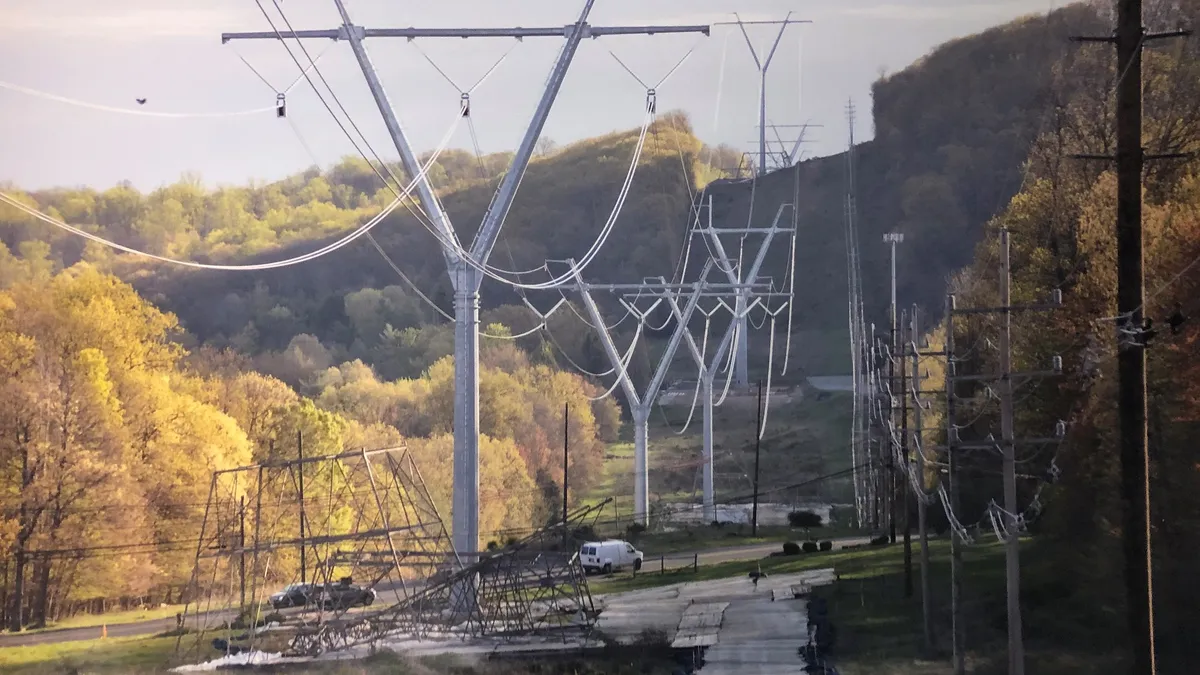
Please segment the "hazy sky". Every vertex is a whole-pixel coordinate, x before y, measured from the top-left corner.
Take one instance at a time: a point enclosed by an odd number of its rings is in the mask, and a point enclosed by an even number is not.
[[[275,94],[238,59],[243,56],[277,89],[284,89],[300,71],[276,40],[221,45],[220,32],[269,29],[253,0],[0,0],[0,81],[105,106],[137,108],[134,98],[148,98],[142,110],[184,113],[239,111],[274,106]],[[325,166],[355,151],[306,83],[299,84],[287,98],[290,123],[271,112],[239,117],[178,119],[135,116],[78,107],[0,88],[0,179],[29,188],[85,184],[104,188],[125,179],[146,190],[176,180],[185,171],[197,172],[209,184],[275,179],[311,165],[305,142]],[[898,71],[944,41],[1065,2],[1058,0],[597,0],[590,19],[593,25],[712,22],[729,20],[735,8],[744,20],[780,18],[788,12],[815,23],[788,27],[769,74],[768,118],[771,124],[813,123],[806,155],[838,152],[846,145],[845,103],[852,97],[862,112],[858,132],[863,139],[871,135],[869,86],[881,71]],[[658,92],[659,111],[681,108],[689,112],[701,138],[751,149],[757,125],[757,73],[738,28],[718,25],[709,39],[698,35],[604,38],[583,43],[544,131],[559,143],[638,125],[646,92],[607,52],[611,50],[651,85],[694,46],[692,56]],[[507,51],[508,57],[472,97],[472,114],[484,152],[513,148],[520,140],[562,40],[544,37],[519,43],[509,39],[431,40],[375,39],[367,46],[417,151],[434,147],[453,121],[461,97],[420,54],[422,50],[466,89]],[[575,21],[583,0],[346,0],[354,22],[367,27],[446,26],[558,26]],[[397,157],[347,43],[312,41],[305,43],[313,57],[323,52],[319,67],[374,148],[386,158]],[[295,28],[335,28],[340,22],[332,0],[279,0]],[[760,53],[771,44],[773,26],[749,29]],[[451,146],[469,148],[472,141],[463,125]],[[723,52],[725,60],[724,88],[717,92]],[[273,0],[261,0],[277,22]]]

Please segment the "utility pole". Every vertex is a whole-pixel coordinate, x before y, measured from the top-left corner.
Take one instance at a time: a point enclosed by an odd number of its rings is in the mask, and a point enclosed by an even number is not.
[[[1118,411],[1121,443],[1120,452],[1122,473],[1121,492],[1125,508],[1123,535],[1128,619],[1134,651],[1134,673],[1154,675],[1157,671],[1153,613],[1153,598],[1148,433],[1147,425],[1146,358],[1144,347],[1127,339],[1118,349]],[[1142,22],[1142,0],[1119,0],[1117,10],[1116,45],[1119,79],[1116,94],[1117,156],[1117,237],[1118,315],[1125,317],[1123,329],[1138,332],[1144,325],[1144,268],[1142,217],[1142,182],[1144,151],[1142,143],[1143,107],[1142,49],[1146,35]]]
[[[239,517],[240,521],[239,528],[239,571],[240,593],[240,610],[244,612],[246,605],[246,585],[245,552],[245,520],[246,516],[245,495],[240,497]]]
[[[1000,358],[1001,378],[999,383],[1001,403],[1001,423],[1003,467],[1003,485],[1005,509],[1004,519],[1006,523],[1006,562],[1009,675],[1024,675],[1024,654],[1020,600],[1019,532],[1016,479],[1011,340],[1011,276],[1009,231],[1005,228],[1000,231],[1001,265],[1001,305],[1002,323],[1000,335]]]
[[[306,583],[306,521],[305,515],[304,470],[303,435],[302,430],[297,430],[298,454],[299,464],[297,465],[298,477],[299,519],[300,559],[300,570],[301,584]]]
[[[946,443],[948,463],[949,498],[952,515],[960,511],[960,496],[959,461],[957,447],[958,436],[955,413],[955,371],[954,316],[956,309],[956,298],[952,293],[946,296],[945,314],[946,334],[945,343],[946,358],[945,377],[946,412]],[[952,656],[955,675],[966,675],[964,621],[962,613],[962,588],[963,582],[962,549],[963,543],[958,527],[951,521],[951,602],[952,624]]]
[[[1142,208],[1142,177],[1145,160],[1191,157],[1188,153],[1146,155],[1143,145],[1143,47],[1154,41],[1193,35],[1189,28],[1152,34],[1144,31],[1142,0],[1117,0],[1117,26],[1112,36],[1076,37],[1072,41],[1112,43],[1116,46],[1118,79],[1116,86],[1117,259],[1118,351],[1118,412],[1120,432],[1121,495],[1124,506],[1123,538],[1128,627],[1133,645],[1133,673],[1154,675],[1157,671],[1154,626],[1150,494],[1150,468],[1147,421],[1146,360],[1143,341],[1137,338],[1145,328]],[[1111,160],[1115,157],[1100,155],[1075,155],[1079,159]]]
[[[752,513],[752,536],[757,537],[758,531],[758,515],[760,468],[760,450],[762,410],[762,381],[758,380],[758,387],[757,408],[755,434],[755,459],[754,482],[754,491]]]
[[[438,235],[455,295],[455,341],[454,468],[452,514],[452,529],[455,548],[467,565],[476,559],[479,536],[479,292],[485,268],[547,118],[582,39],[606,36],[709,32],[708,25],[674,26],[593,26],[586,22],[595,0],[587,0],[577,22],[565,26],[522,28],[394,28],[372,29],[353,24],[342,0],[334,0],[343,23],[336,29],[222,33],[222,42],[241,39],[299,40],[313,38],[348,41],[368,85],[407,175],[416,180],[416,196]],[[538,37],[565,38],[565,44],[547,82],[536,111],[469,248],[462,245],[427,176],[422,176],[421,168],[404,129],[376,73],[363,41],[370,38],[467,38],[504,37],[520,39]]]
[[[871,490],[872,526],[872,537],[882,527],[883,517],[881,500],[883,475],[881,455],[875,445],[877,434],[868,435],[868,453],[871,472],[867,482]],[[869,387],[870,414],[878,424],[878,403],[881,392],[879,384],[878,339],[875,333],[875,325],[873,322],[870,326],[870,336],[868,360],[870,377]]]
[[[917,506],[920,553],[920,575],[923,630],[923,642],[926,653],[931,653],[933,640],[931,607],[932,601],[929,579],[930,556],[928,543],[926,490],[922,411],[923,407],[920,397],[922,376],[920,368],[920,333],[917,307],[914,303],[912,308],[910,333],[913,345],[911,366],[912,389],[914,397],[914,443],[916,451],[916,464],[921,490],[917,495]]]
[[[910,465],[910,454],[908,438],[908,413],[907,360],[908,341],[904,336],[906,323],[903,311],[899,328],[900,334],[901,348],[897,356],[899,360],[900,372],[901,428],[900,441],[904,465],[907,469]],[[905,598],[911,598],[914,592],[911,529],[909,514],[909,501],[911,494],[911,480],[903,480],[903,487],[901,503],[902,507],[900,515],[902,520],[905,576]]]
[[[888,233],[883,236],[883,241],[891,246],[891,298],[889,316],[891,329],[890,336],[890,348],[888,352],[888,359],[889,427],[895,415],[895,364],[899,338],[898,334],[896,252],[897,244],[903,242],[905,236],[901,233]],[[895,544],[897,532],[895,514],[898,507],[895,470],[893,441],[889,439],[887,483],[888,487],[887,493],[890,506],[888,516],[889,535],[890,543]]]
[[[564,530],[564,544],[567,540],[568,506],[568,456],[569,434],[569,401],[564,406],[563,454],[563,486],[562,515]]]
[[[947,369],[948,386],[963,380],[993,382],[998,386],[1001,403],[1001,438],[999,443],[990,438],[985,442],[961,442],[949,418],[948,443],[952,460],[958,450],[1000,450],[1002,455],[1002,474],[1004,493],[1003,521],[1006,558],[1008,644],[1008,671],[1010,675],[1024,675],[1024,653],[1020,601],[1019,537],[1021,525],[1016,486],[1016,445],[1013,403],[1014,377],[1028,379],[1061,374],[1061,357],[1054,356],[1052,370],[1017,373],[1012,368],[1011,335],[1011,316],[1014,311],[1040,311],[1061,308],[1061,292],[1055,289],[1050,304],[1012,305],[1011,297],[1010,235],[1006,228],[1000,230],[1000,306],[963,309],[948,308],[951,318],[956,314],[1001,314],[999,374],[954,376],[952,366]],[[1065,423],[1059,422],[1057,439],[1022,439],[1022,443],[1057,443],[1065,432]],[[953,351],[948,349],[948,361],[953,363]],[[953,402],[953,395],[948,390],[948,401]]]

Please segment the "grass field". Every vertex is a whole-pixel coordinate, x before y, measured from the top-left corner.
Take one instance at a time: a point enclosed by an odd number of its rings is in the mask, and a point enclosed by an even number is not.
[[[777,489],[802,483],[849,467],[848,442],[850,403],[849,394],[809,392],[800,401],[772,402],[760,446],[760,487],[765,499],[776,501],[807,500],[842,503],[852,502],[852,482],[848,475],[783,490]],[[664,407],[658,406],[652,415],[649,430],[649,487],[651,502],[698,503],[701,497],[702,422],[699,409],[684,433],[689,405]],[[755,441],[756,399],[753,392],[731,392],[725,404],[714,411],[714,485],[718,504],[753,494]],[[632,425],[625,424],[620,441],[609,446],[600,480],[585,498],[584,503],[594,504],[606,498],[613,498],[602,519],[627,518],[632,512],[633,472]]]
[[[102,675],[157,673],[165,671],[175,650],[176,639],[172,637],[149,638],[137,637],[92,640],[0,649],[0,671],[10,675],[43,675],[75,673],[94,673]]]
[[[110,625],[122,623],[131,623],[149,620],[170,618],[185,610],[183,605],[166,605],[168,606],[113,612],[109,612],[102,614],[80,614],[51,623],[44,628],[23,631],[26,633],[36,633],[54,630],[89,627],[99,627],[106,624]]]
[[[824,540],[844,537],[865,536],[862,532],[848,527],[822,527],[809,530],[780,526],[759,526],[758,536],[753,536],[751,525],[741,524],[730,524],[719,527],[705,525],[677,529],[665,532],[648,532],[636,538],[637,547],[649,556],[771,543],[782,543],[786,541]]]
[[[592,593],[612,593],[684,582],[743,576],[759,568],[769,576],[832,567],[840,580],[823,594],[830,599],[830,617],[838,631],[834,662],[843,675],[939,675],[950,673],[949,544],[945,541],[932,541],[930,566],[933,636],[932,650],[924,650],[918,575],[914,569],[914,598],[905,597],[903,550],[899,545],[702,566],[697,573],[689,569],[660,573],[626,574],[591,583]],[[1027,649],[1027,672],[1048,675],[1098,675],[1122,671],[1119,640],[1110,640],[1106,618],[1087,608],[1069,607],[1045,600],[1050,577],[1044,573],[1053,562],[1040,556],[1036,541],[1024,546],[1024,589],[1022,603]],[[999,675],[1007,671],[1005,657],[1004,554],[1000,544],[968,546],[964,551],[964,612],[969,671],[979,675]]]

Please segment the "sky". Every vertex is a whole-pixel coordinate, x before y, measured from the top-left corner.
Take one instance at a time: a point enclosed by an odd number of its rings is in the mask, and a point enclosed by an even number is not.
[[[0,0],[0,180],[28,189],[87,185],[103,189],[125,180],[145,191],[177,180],[186,173],[213,185],[275,180],[319,162],[325,168],[356,150],[304,80],[287,94],[287,120],[275,117],[276,92],[287,88],[301,71],[278,40],[221,42],[221,32],[270,30],[254,0]],[[708,24],[732,20],[734,8],[743,20],[803,19],[813,23],[787,26],[767,75],[768,124],[810,125],[803,150],[806,157],[839,153],[847,144],[846,103],[853,100],[860,113],[855,136],[871,138],[870,86],[881,74],[899,71],[943,42],[1065,3],[1061,0],[596,0],[589,22],[595,25]],[[614,55],[647,84],[654,85],[685,55],[691,55],[656,91],[658,111],[685,109],[702,140],[756,150],[759,75],[746,41],[736,26],[716,25],[708,38],[698,34],[606,37],[582,43],[542,133],[560,144],[640,124],[647,89],[621,67]],[[413,146],[420,152],[437,146],[459,112],[460,96],[499,61],[494,71],[471,95],[472,118],[482,152],[515,149],[524,134],[563,40],[557,38],[418,39],[368,39],[367,48]],[[344,0],[355,24],[367,27],[461,27],[560,26],[576,21],[583,0]],[[398,157],[348,43],[306,39],[305,46],[371,147],[387,160]],[[275,1],[295,29],[337,27],[341,22],[332,0],[260,0],[278,26],[284,26]],[[218,117],[157,117],[110,111],[104,107],[160,113],[225,113],[269,109],[252,114]],[[746,29],[761,58],[768,51],[778,26],[751,26]],[[98,106],[85,108],[3,87],[13,85]],[[472,148],[469,130],[461,124],[449,147]],[[792,143],[797,130],[779,130]],[[308,64],[294,40],[291,51]],[[457,84],[446,82],[430,60]]]

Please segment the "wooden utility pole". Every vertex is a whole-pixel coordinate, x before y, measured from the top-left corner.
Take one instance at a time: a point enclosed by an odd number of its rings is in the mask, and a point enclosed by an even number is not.
[[[911,367],[912,389],[914,396],[914,442],[916,453],[916,470],[919,478],[921,490],[917,495],[917,508],[920,551],[920,575],[923,630],[923,643],[926,653],[931,653],[933,644],[932,616],[931,612],[932,604],[931,589],[929,583],[930,554],[928,545],[926,489],[922,417],[920,356],[918,311],[915,304],[912,309],[910,335],[913,343]]]
[[[298,477],[299,521],[300,567],[300,575],[301,583],[306,583],[306,556],[305,499],[303,437],[302,430],[297,430],[298,456],[300,461],[297,465]]]
[[[1142,142],[1143,124],[1143,88],[1142,53],[1146,44],[1163,39],[1190,36],[1193,31],[1184,29],[1159,33],[1147,33],[1142,23],[1143,0],[1117,0],[1117,28],[1112,36],[1071,38],[1079,42],[1115,43],[1117,55],[1116,111],[1117,237],[1118,375],[1118,416],[1120,429],[1121,495],[1124,506],[1123,539],[1128,626],[1134,652],[1132,672],[1138,675],[1157,673],[1154,636],[1151,529],[1145,345],[1140,336],[1145,327],[1144,261],[1142,219],[1142,177],[1145,160],[1189,157],[1181,152],[1146,156]],[[1115,158],[1102,155],[1075,155],[1081,159],[1111,160]]]
[[[945,315],[946,331],[946,358],[945,381],[946,409],[946,440],[948,464],[949,498],[952,514],[960,510],[960,482],[958,473],[959,461],[956,447],[958,436],[955,420],[955,391],[954,380],[955,358],[954,335],[954,314],[956,307],[956,297],[952,293],[946,297]],[[965,651],[964,622],[962,614],[962,583],[963,579],[961,534],[955,524],[951,521],[951,580],[952,644],[954,671],[955,675],[965,675]]]
[[[1009,675],[1024,675],[1024,654],[1020,600],[1019,532],[1016,478],[1011,339],[1011,276],[1009,231],[1005,228],[1000,232],[1001,262],[1001,306],[1002,322],[999,340],[1001,377],[999,382],[1001,405],[1001,423],[1003,467],[1004,519],[1005,526]]]
[[[902,311],[898,328],[900,349],[895,356],[899,359],[900,380],[899,393],[901,402],[900,419],[900,443],[905,469],[911,466],[908,438],[908,400],[907,377],[907,356],[908,343],[905,337],[906,313]],[[909,501],[912,493],[910,480],[903,480],[903,490],[898,492],[902,495],[900,502],[900,514],[903,531],[904,563],[904,589],[906,598],[911,598],[914,592],[911,532],[911,524],[909,516]]]
[[[1122,477],[1121,492],[1125,507],[1123,534],[1126,569],[1125,574],[1129,628],[1134,650],[1134,673],[1153,675],[1156,671],[1152,602],[1152,572],[1151,568],[1149,466],[1146,397],[1146,360],[1144,348],[1132,340],[1124,340],[1118,351],[1118,396]],[[1117,85],[1117,235],[1118,315],[1126,317],[1122,329],[1136,331],[1143,327],[1144,282],[1142,216],[1142,173],[1144,160],[1142,142],[1143,86],[1142,77],[1142,49],[1144,37],[1141,0],[1119,0],[1115,38],[1119,78]]]
[[[240,521],[239,528],[239,571],[240,593],[240,609],[244,612],[246,605],[246,579],[245,556],[245,522],[246,514],[245,497],[244,495],[240,497],[239,519]]]
[[[1014,311],[1035,311],[1052,310],[1061,307],[1061,293],[1056,289],[1049,304],[1012,305],[1011,298],[1010,238],[1007,228],[1000,231],[1000,306],[957,309],[951,295],[947,305],[947,404],[948,412],[947,443],[950,459],[953,509],[957,512],[957,451],[969,450],[1001,451],[1004,504],[1001,508],[1006,552],[1008,647],[1008,672],[1012,675],[1024,675],[1024,653],[1020,603],[1019,538],[1021,527],[1017,498],[1015,450],[1018,442],[1025,444],[1061,442],[1061,432],[1054,439],[1036,438],[1016,439],[1014,432],[1014,406],[1013,401],[1014,377],[1024,379],[1061,375],[1061,356],[1053,357],[1053,369],[1049,371],[1014,372],[1012,368],[1011,332],[1011,316]],[[955,314],[1001,314],[1001,326],[999,341],[999,373],[958,376],[954,372],[953,337],[953,318]],[[1001,403],[1001,438],[998,442],[990,437],[982,442],[964,442],[957,437],[953,414],[953,386],[956,381],[996,382]],[[961,562],[957,562],[957,571],[961,573]],[[1059,430],[1065,429],[1065,423],[1060,423]]]
[[[563,473],[562,517],[564,532],[564,547],[568,539],[567,525],[568,521],[568,455],[569,433],[569,401],[564,406],[563,454],[563,463],[562,467]]]
[[[888,360],[888,391],[889,395],[888,418],[889,425],[894,431],[895,405],[895,368],[899,342],[899,323],[897,297],[897,244],[902,243],[904,239],[903,233],[884,233],[883,241],[891,246],[891,291],[889,317],[890,325]],[[896,483],[895,450],[892,431],[888,431],[887,438],[888,453],[887,492],[889,539],[892,544],[896,543],[897,533],[896,512],[902,505],[898,503],[900,498]]]
[[[759,472],[760,468],[760,444],[762,432],[762,381],[758,380],[758,401],[756,418],[755,437],[755,458],[754,481],[754,490],[752,512],[752,536],[757,537],[758,533]]]

